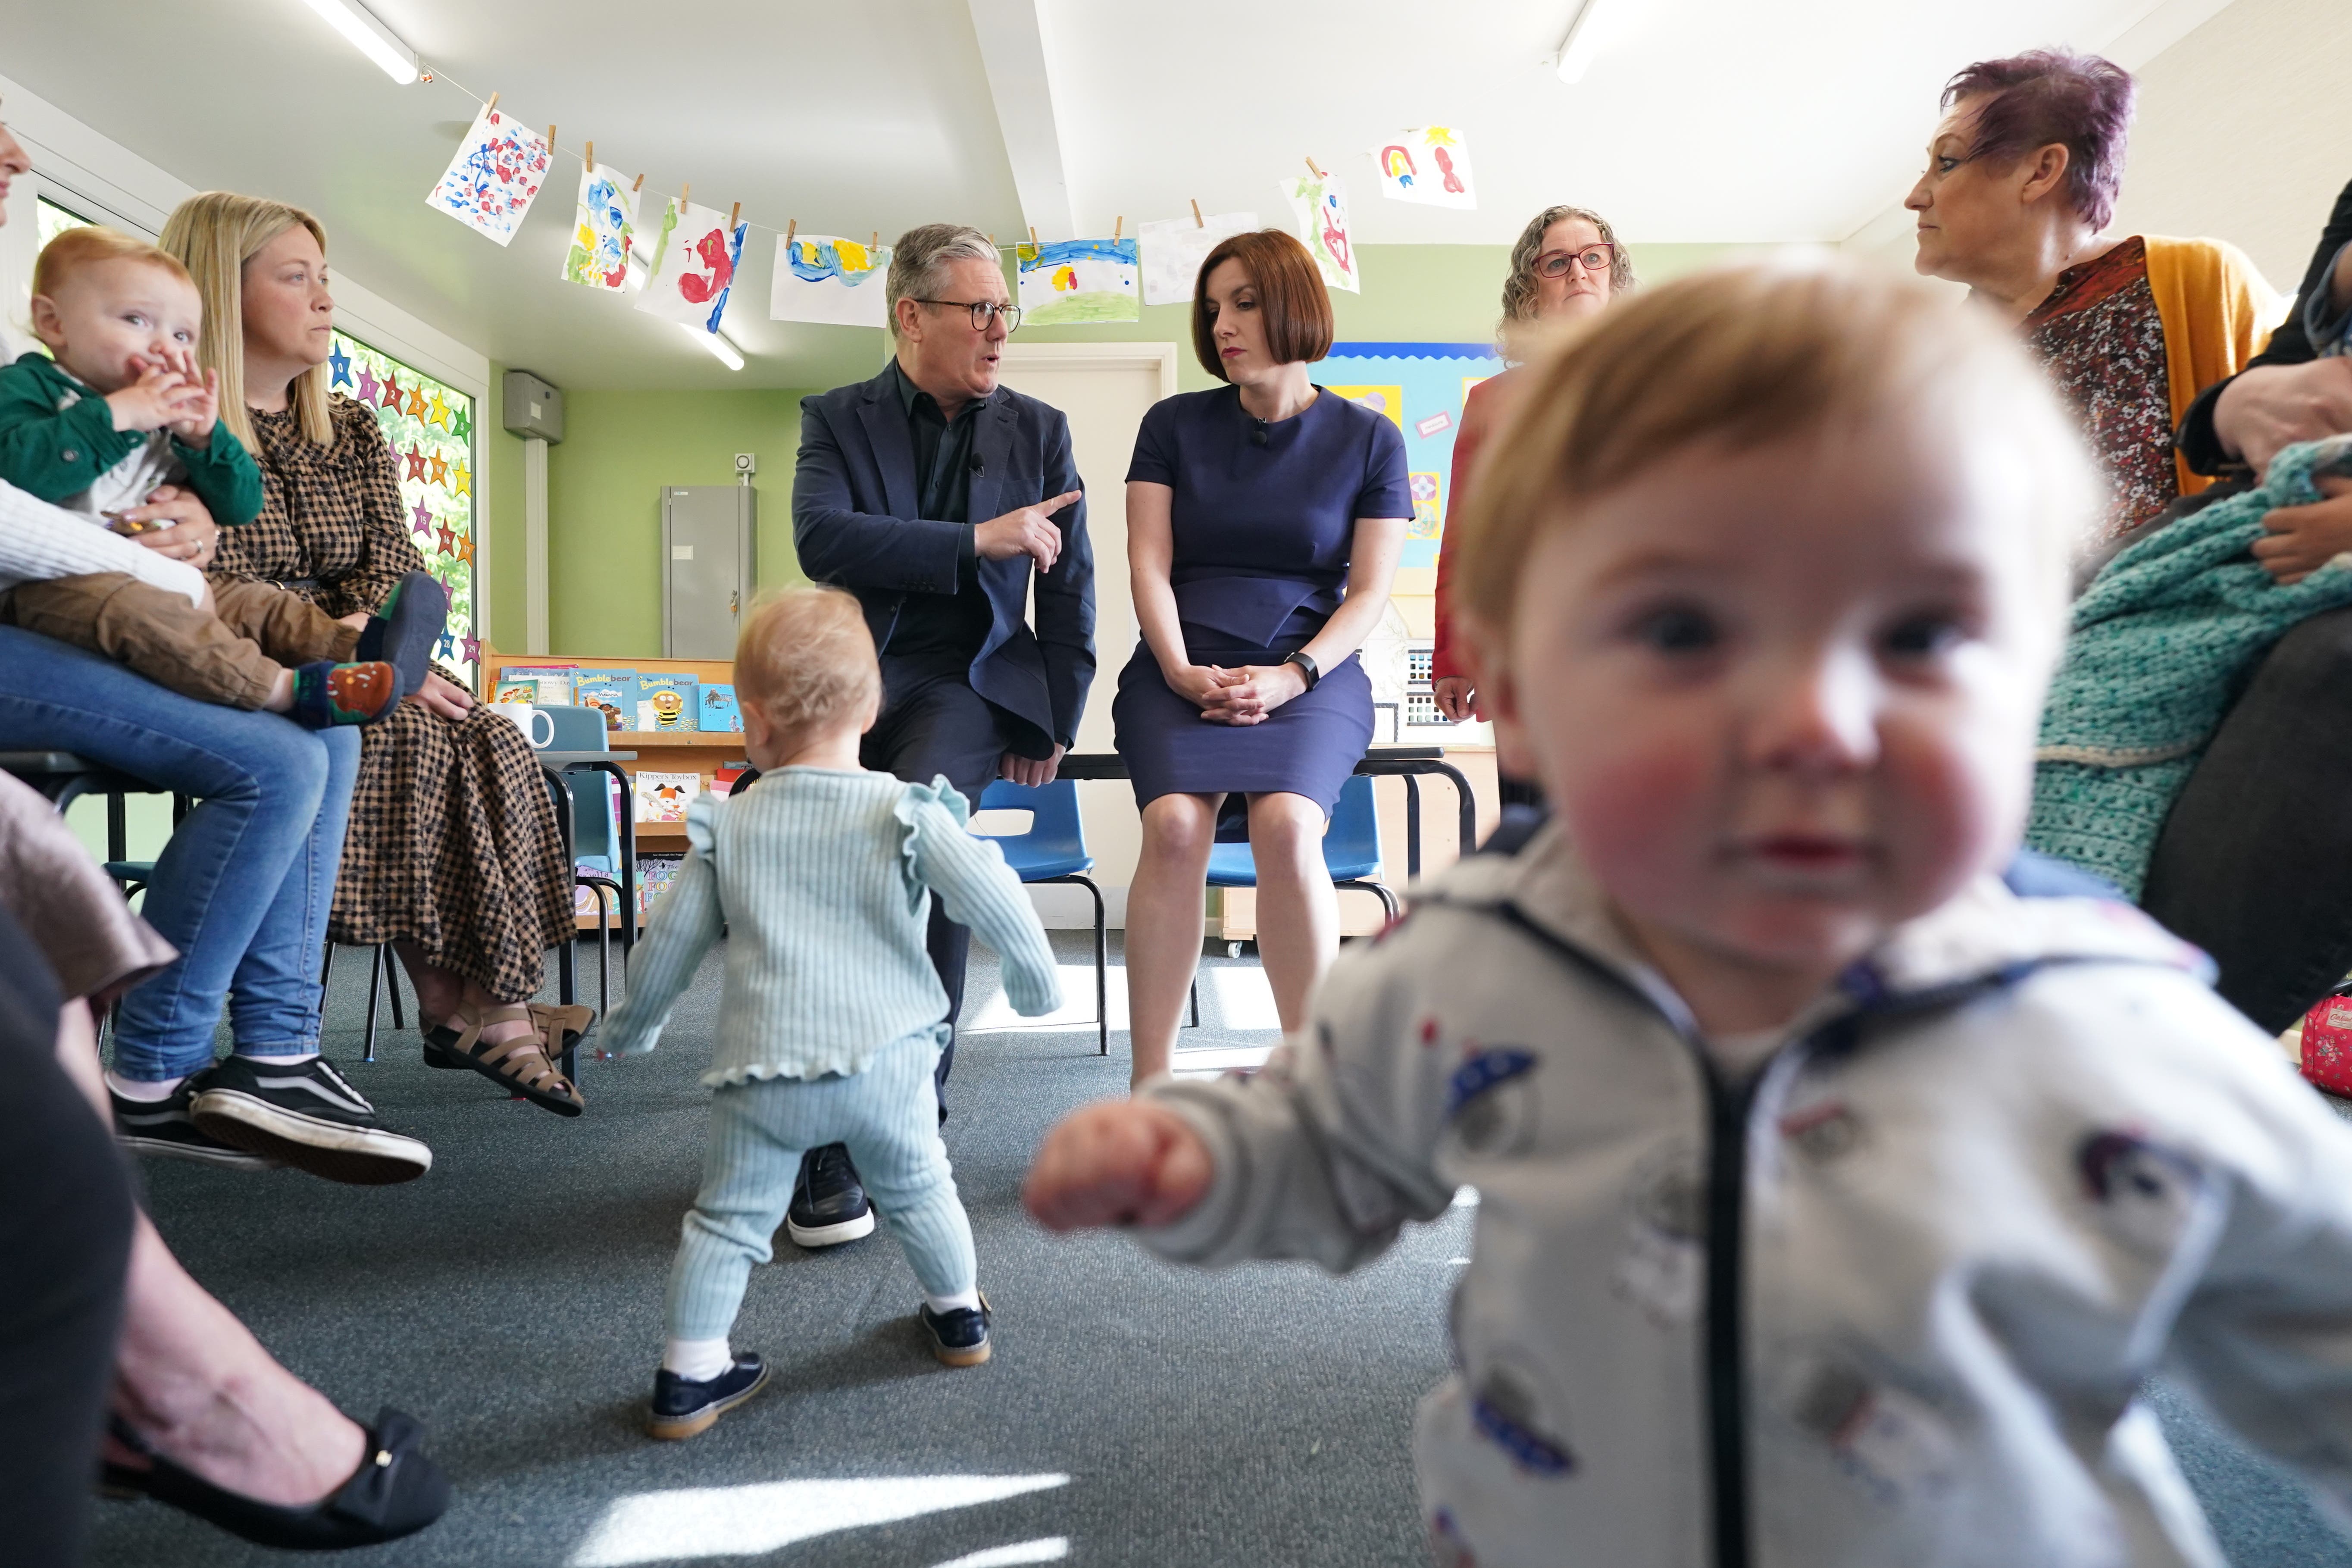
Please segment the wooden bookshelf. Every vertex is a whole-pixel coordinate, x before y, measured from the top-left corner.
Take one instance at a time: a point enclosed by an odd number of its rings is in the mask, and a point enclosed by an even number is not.
[[[639,770],[659,773],[696,773],[709,788],[719,767],[746,762],[745,737],[739,731],[708,732],[696,731],[608,731],[607,743],[614,752],[635,752],[635,758],[617,763],[632,778]],[[484,700],[500,665],[529,663],[614,668],[630,667],[646,673],[689,675],[703,682],[732,684],[732,661],[674,659],[649,657],[570,655],[525,656],[503,654],[486,642],[478,668]],[[688,843],[684,823],[635,823],[636,844],[640,853],[683,854]],[[597,924],[592,916],[576,921],[581,930],[593,931]]]

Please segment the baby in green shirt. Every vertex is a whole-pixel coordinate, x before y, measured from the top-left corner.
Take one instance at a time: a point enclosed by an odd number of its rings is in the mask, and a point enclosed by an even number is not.
[[[202,300],[184,264],[159,248],[108,227],[68,229],[42,249],[33,278],[32,326],[50,353],[29,353],[0,370],[0,479],[122,533],[143,530],[120,515],[167,483],[190,489],[225,527],[250,522],[265,508],[264,477],[251,456],[219,417],[217,376],[195,363]],[[123,574],[94,574],[19,584],[0,596],[0,621],[100,653],[184,695],[228,706],[280,712],[309,727],[374,721],[421,684],[446,609],[446,591],[427,573],[409,573],[378,615],[360,628],[335,620],[298,595],[262,582],[207,585],[201,604]]]

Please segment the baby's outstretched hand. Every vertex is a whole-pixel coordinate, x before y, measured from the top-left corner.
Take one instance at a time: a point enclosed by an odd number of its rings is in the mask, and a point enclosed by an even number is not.
[[[1050,1130],[1025,1180],[1022,1197],[1030,1214],[1049,1230],[1063,1231],[1108,1225],[1165,1225],[1181,1217],[1205,1195],[1213,1176],[1210,1151],[1196,1131],[1178,1113],[1144,1099],[1098,1102],[1074,1112]]]

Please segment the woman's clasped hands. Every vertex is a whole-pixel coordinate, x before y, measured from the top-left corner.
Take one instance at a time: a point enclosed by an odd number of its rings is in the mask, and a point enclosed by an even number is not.
[[[1286,663],[1271,666],[1248,666],[1231,668],[1193,664],[1168,676],[1169,687],[1200,709],[1203,721],[1242,727],[1262,723],[1274,710],[1307,690],[1307,678],[1297,666]]]

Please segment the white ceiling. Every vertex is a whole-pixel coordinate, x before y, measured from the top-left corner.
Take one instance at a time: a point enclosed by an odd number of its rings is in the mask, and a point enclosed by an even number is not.
[[[973,18],[1005,0],[700,0],[648,6],[640,0],[374,0],[373,10],[447,80],[397,88],[298,0],[217,0],[205,6],[143,0],[0,0],[6,74],[183,181],[272,195],[312,208],[330,229],[334,263],[391,301],[492,357],[573,386],[709,387],[816,385],[869,370],[878,349],[873,333],[765,321],[773,237],[754,229],[727,328],[753,357],[738,375],[625,301],[559,283],[582,140],[593,137],[601,161],[647,174],[647,193],[691,181],[695,197],[765,225],[862,235],[941,218],[969,221],[1010,241],[1026,222]],[[1577,0],[1200,0],[1165,8],[1115,0],[1035,0],[1070,214],[1089,233],[1202,207],[1286,220],[1276,182],[1312,157],[1348,180],[1361,243],[1507,243],[1529,212],[1561,199],[1599,208],[1633,241],[1841,240],[1897,197],[1915,171],[1943,79],[1966,61],[2048,42],[2104,48],[2153,12],[2221,4],[2208,0],[1606,0],[1600,49],[1582,83],[1562,84],[1548,65]],[[453,80],[543,126],[569,151],[511,247],[503,250],[422,204],[474,110]],[[1393,129],[1435,121],[1461,126],[1475,155],[1480,210],[1459,213],[1380,201],[1368,150]]]

